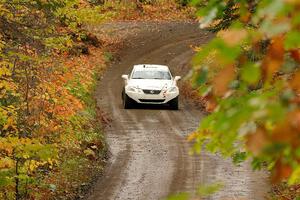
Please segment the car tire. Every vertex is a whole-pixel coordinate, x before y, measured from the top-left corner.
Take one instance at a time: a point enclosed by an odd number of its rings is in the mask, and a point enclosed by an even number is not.
[[[172,99],[169,104],[171,109],[174,110],[178,110],[179,108],[179,99],[177,96],[176,98]]]
[[[133,104],[133,103],[132,99],[128,97],[128,96],[124,91],[123,96],[123,108],[126,109],[131,109]]]

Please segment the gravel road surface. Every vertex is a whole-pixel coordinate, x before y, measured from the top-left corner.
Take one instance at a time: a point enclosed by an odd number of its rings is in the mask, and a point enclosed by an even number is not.
[[[128,73],[134,64],[144,63],[163,64],[169,65],[174,75],[184,75],[193,55],[191,45],[200,45],[208,42],[212,36],[206,32],[199,30],[197,24],[180,22],[165,23],[145,22],[119,22],[112,24],[107,24],[93,29],[97,34],[108,33],[113,37],[123,38],[125,46],[118,52],[118,57],[104,75],[97,88],[96,95],[99,107],[112,116],[113,121],[111,125],[105,132],[111,155],[109,162],[103,174],[95,184],[87,197],[88,200],[156,200],[165,199],[168,195],[183,191],[194,192],[199,185],[221,182],[225,185],[221,190],[212,196],[204,199],[215,200],[263,200],[269,189],[266,172],[253,172],[247,163],[235,168],[230,160],[225,160],[219,156],[205,152],[199,156],[192,156],[188,154],[190,147],[186,140],[187,135],[196,129],[204,114],[200,110],[187,100],[181,98],[180,111],[173,111],[164,106],[139,106],[135,109],[126,110],[122,109],[121,93],[123,82],[120,75]]]

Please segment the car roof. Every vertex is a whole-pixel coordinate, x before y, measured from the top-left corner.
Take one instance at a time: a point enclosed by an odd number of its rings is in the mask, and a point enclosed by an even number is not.
[[[137,64],[139,65],[134,65],[133,69],[136,70],[146,71],[150,69],[152,70],[165,71],[169,71],[169,67],[165,65],[149,64]]]

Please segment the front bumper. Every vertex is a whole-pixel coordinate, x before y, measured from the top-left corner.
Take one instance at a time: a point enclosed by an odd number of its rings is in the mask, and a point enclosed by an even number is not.
[[[142,104],[165,104],[177,97],[179,96],[179,92],[168,93],[162,92],[159,94],[147,94],[140,92],[135,92],[125,91],[126,94],[132,99],[136,102]]]

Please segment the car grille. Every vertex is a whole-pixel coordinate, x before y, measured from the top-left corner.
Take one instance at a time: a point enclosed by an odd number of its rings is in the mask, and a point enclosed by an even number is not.
[[[161,103],[165,101],[164,99],[139,99],[139,101],[146,103],[152,103],[150,102],[155,103]]]
[[[144,90],[142,91],[146,94],[154,94],[152,95],[156,94],[160,94],[161,90]]]

